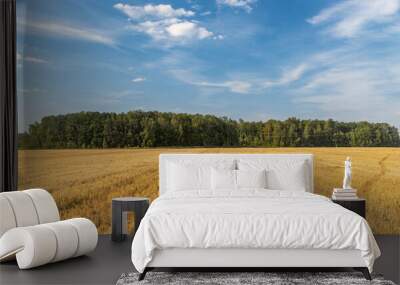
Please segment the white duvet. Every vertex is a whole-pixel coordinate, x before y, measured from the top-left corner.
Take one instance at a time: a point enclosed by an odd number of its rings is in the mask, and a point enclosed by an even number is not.
[[[374,260],[381,255],[370,228],[364,218],[332,202],[328,198],[318,195],[305,192],[249,189],[240,191],[211,193],[192,191],[171,192],[163,195],[154,201],[141,222],[132,244],[132,261],[136,269],[141,273],[152,258],[155,249],[176,248],[258,248],[323,249],[359,249],[367,267],[372,271]]]

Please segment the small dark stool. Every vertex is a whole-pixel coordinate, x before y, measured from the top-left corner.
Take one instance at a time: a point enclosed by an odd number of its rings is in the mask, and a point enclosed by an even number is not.
[[[148,198],[138,197],[122,197],[118,198],[113,198],[112,201],[112,241],[122,241],[126,239],[127,233],[127,212],[133,212],[134,214],[135,224],[133,232],[133,237],[136,232],[142,219],[144,216],[148,208],[150,203]]]
[[[340,200],[332,199],[333,202],[342,206],[343,207],[356,213],[364,218],[366,217],[366,200],[362,198],[353,198],[355,199],[347,200]]]

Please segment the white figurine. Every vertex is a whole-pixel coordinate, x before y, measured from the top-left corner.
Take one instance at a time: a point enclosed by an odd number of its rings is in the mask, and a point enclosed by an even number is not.
[[[343,184],[343,189],[352,189],[351,185],[352,175],[352,171],[351,166],[352,168],[351,161],[350,157],[347,157],[345,163],[344,177]]]

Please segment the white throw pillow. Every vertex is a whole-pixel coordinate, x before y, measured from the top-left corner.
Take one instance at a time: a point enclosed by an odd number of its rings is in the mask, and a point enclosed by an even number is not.
[[[265,169],[261,169],[263,170],[238,170],[236,171],[237,179],[237,188],[267,188],[267,177],[266,175],[267,173]]]
[[[227,169],[218,169],[212,168],[211,171],[211,189],[214,190],[235,190],[236,188],[236,172],[235,170]]]
[[[259,170],[266,169],[267,183],[267,188],[274,190],[305,191],[309,182],[306,176],[306,162],[302,160],[284,160],[278,159],[274,160],[250,159],[242,159],[238,161],[238,166],[239,170]]]

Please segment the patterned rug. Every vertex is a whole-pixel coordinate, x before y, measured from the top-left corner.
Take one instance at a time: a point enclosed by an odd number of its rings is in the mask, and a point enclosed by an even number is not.
[[[282,285],[312,284],[345,285],[355,284],[382,285],[396,285],[392,281],[384,280],[382,276],[378,275],[372,275],[373,281],[366,280],[361,273],[357,272],[267,272],[148,272],[144,280],[138,281],[139,273],[134,273],[122,274],[116,284],[118,285],[155,284],[159,285],[168,284],[176,285],[191,284],[197,284],[230,285],[235,284],[239,285],[253,284]]]

